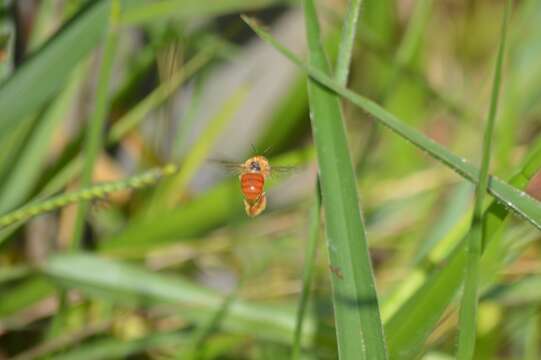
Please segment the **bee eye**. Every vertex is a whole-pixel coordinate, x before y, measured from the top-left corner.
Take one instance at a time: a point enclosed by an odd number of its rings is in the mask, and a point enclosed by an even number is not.
[[[259,171],[260,170],[260,166],[259,165],[256,161],[252,161],[250,164],[250,169],[253,170]]]

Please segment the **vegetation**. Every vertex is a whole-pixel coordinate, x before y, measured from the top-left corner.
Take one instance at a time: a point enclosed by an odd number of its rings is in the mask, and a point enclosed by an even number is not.
[[[511,1],[287,0],[65,0],[40,2],[28,0],[2,4],[1,21],[0,149],[0,359],[105,359],[109,358],[178,359],[539,359],[540,345],[539,239],[541,226],[541,96],[541,4],[534,0]],[[276,169],[266,183],[267,209],[254,219],[246,216],[238,177],[222,165],[224,161],[242,162],[254,155],[265,155]]]

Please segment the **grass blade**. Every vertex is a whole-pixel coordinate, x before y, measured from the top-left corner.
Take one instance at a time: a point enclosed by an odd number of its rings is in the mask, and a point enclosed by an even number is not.
[[[82,290],[88,294],[113,301],[120,304],[157,306],[184,315],[188,319],[198,322],[208,320],[224,303],[224,297],[216,292],[196,285],[176,275],[174,277],[156,273],[131,264],[81,253],[70,253],[51,257],[43,264],[42,271],[65,287],[74,287]],[[294,313],[289,307],[257,304],[235,298],[224,315],[222,328],[232,332],[255,335],[261,338],[290,344],[295,324]],[[308,343],[314,334],[314,322],[308,321],[302,343]],[[258,329],[256,334],[253,329]]]
[[[333,298],[339,355],[343,359],[386,359],[386,352],[376,293],[364,226],[359,207],[355,177],[350,156],[338,97],[311,79],[308,85],[311,120],[319,166],[323,205],[325,210],[326,230],[332,274]],[[310,63],[323,73],[328,73],[329,67],[320,41],[319,26],[315,6],[312,0],[305,0],[304,7]]]
[[[137,6],[123,14],[121,22],[127,25],[135,25],[157,20],[158,18],[176,17],[189,18],[197,16],[213,16],[236,12],[255,10],[285,1],[271,0],[224,0],[218,1],[212,0],[208,1],[194,0],[164,0],[160,1],[149,1],[145,4]]]
[[[350,0],[349,3],[340,40],[339,51],[336,64],[335,78],[338,83],[344,86],[347,84],[355,37],[356,31],[362,0]]]
[[[486,234],[483,230],[484,199],[488,184],[488,175],[492,140],[499,98],[501,75],[507,31],[507,25],[512,1],[508,0],[504,11],[500,41],[493,83],[490,108],[483,140],[481,169],[477,186],[474,210],[469,239],[466,246],[467,262],[464,290],[460,311],[459,326],[459,335],[457,355],[457,359],[472,359],[474,354],[476,335],[479,278],[480,268],[480,261],[483,245],[486,241]]]
[[[0,213],[10,210],[19,205],[25,200],[32,190],[36,183],[46,163],[46,159],[49,154],[47,150],[50,144],[53,133],[65,116],[76,94],[82,79],[83,69],[81,66],[73,75],[67,87],[59,95],[56,101],[52,103],[39,120],[39,122],[32,133],[28,143],[19,157],[12,165],[8,176],[6,182],[0,191],[0,198],[4,199],[0,205]]]
[[[450,255],[440,261],[445,267],[432,273],[424,283],[390,319],[385,324],[386,332],[391,353],[390,357],[394,359],[411,358],[422,349],[422,345],[432,331],[457,292],[463,280],[466,263],[466,254],[464,250],[466,244],[464,239]],[[541,141],[539,141],[527,157],[519,172],[510,179],[510,184],[520,189],[525,187],[541,165]],[[509,212],[503,204],[493,201],[485,212],[483,226],[486,230],[487,243],[501,231],[504,222]]]
[[[478,182],[479,170],[468,161],[451,152],[441,145],[435,142],[419,131],[407,125],[403,122],[374,102],[338,84],[326,74],[319,69],[311,65],[304,64],[301,59],[279,43],[266,31],[255,22],[247,17],[243,17],[246,23],[264,40],[268,42],[290,60],[303,69],[315,80],[364,110],[369,114],[399,135],[444,164],[466,179],[474,183]],[[492,175],[489,181],[488,190],[495,198],[518,215],[531,223],[541,230],[541,204],[530,196]]]
[[[2,137],[12,130],[16,124],[29,120],[29,115],[35,112],[57,92],[62,88],[71,71],[79,62],[97,43],[101,38],[104,32],[104,21],[107,17],[109,6],[109,1],[97,1],[86,7],[85,11],[71,21],[50,41],[5,82],[0,86],[0,112],[2,116],[0,120],[0,133]]]
[[[296,325],[293,340],[291,359],[299,359],[301,348],[301,338],[303,326],[303,322],[307,307],[310,293],[312,280],[314,275],[315,263],[317,252],[317,245],[320,231],[321,201],[319,180],[316,185],[315,196],[315,201],[310,212],[310,219],[308,243],[306,248],[303,274],[303,279],[301,297],[297,310]]]
[[[87,187],[91,185],[94,166],[97,158],[103,146],[103,141],[102,134],[105,126],[106,116],[109,106],[109,85],[112,72],[114,56],[118,39],[118,21],[120,17],[120,0],[113,0],[111,7],[109,28],[105,42],[103,55],[97,84],[95,106],[93,114],[89,120],[84,147],[84,152],[85,160],[83,166],[81,181],[81,187]],[[78,248],[82,238],[84,222],[88,208],[88,202],[81,202],[78,207],[74,230],[74,235],[72,241],[72,248]]]

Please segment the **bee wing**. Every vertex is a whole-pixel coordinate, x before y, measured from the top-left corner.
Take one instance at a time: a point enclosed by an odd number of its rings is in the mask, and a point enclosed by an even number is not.
[[[271,177],[275,178],[278,177],[287,176],[299,171],[299,168],[294,166],[271,166]]]
[[[211,162],[216,164],[230,173],[234,175],[238,175],[242,173],[244,170],[244,165],[245,164],[236,162],[224,160],[214,159],[210,159]]]

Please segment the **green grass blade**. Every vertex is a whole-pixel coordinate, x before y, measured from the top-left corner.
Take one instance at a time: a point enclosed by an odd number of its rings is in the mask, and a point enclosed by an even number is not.
[[[504,11],[500,41],[493,83],[490,108],[483,139],[481,168],[477,185],[475,202],[470,234],[466,247],[467,264],[464,285],[464,290],[459,316],[459,333],[457,355],[457,359],[473,359],[477,329],[477,315],[480,262],[483,245],[486,241],[483,229],[484,199],[488,184],[488,175],[493,135],[500,90],[501,75],[507,32],[507,25],[512,2],[508,0]]]
[[[419,131],[407,125],[403,122],[374,102],[338,84],[327,75],[319,69],[311,65],[304,64],[301,59],[279,43],[267,32],[254,21],[244,16],[244,19],[253,30],[257,32],[260,37],[272,45],[285,56],[308,73],[312,78],[364,110],[369,114],[402,137],[444,164],[471,182],[477,183],[479,176],[479,170],[468,161],[451,152],[441,145],[435,142]],[[530,196],[491,175],[488,187],[490,193],[507,207],[517,214],[541,230],[541,204]]]
[[[128,25],[135,25],[170,17],[174,17],[189,18],[197,16],[212,16],[223,15],[229,13],[255,10],[272,5],[286,2],[283,0],[223,0],[218,1],[212,0],[208,1],[200,0],[163,0],[161,1],[147,1],[146,4],[139,5],[123,14],[122,19],[122,23]]]
[[[216,292],[194,284],[178,276],[170,276],[159,274],[131,264],[81,253],[70,253],[51,257],[42,265],[42,271],[64,287],[81,289],[88,294],[127,305],[136,305],[159,306],[184,316],[188,319],[198,322],[208,320],[224,303],[224,297]],[[223,319],[222,328],[235,333],[255,335],[259,338],[276,341],[287,344],[291,342],[295,324],[294,310],[288,306],[273,306],[253,303],[238,299],[234,299]],[[308,344],[314,333],[315,329],[313,321],[307,321],[306,330],[303,336],[303,343]]]
[[[308,86],[311,120],[319,166],[323,205],[325,210],[326,230],[332,274],[333,298],[339,355],[342,359],[386,359],[386,352],[376,293],[364,226],[359,207],[355,177],[350,156],[338,97],[311,79]],[[310,64],[324,73],[328,73],[329,67],[320,40],[318,19],[313,1],[307,0],[304,5]]]
[[[0,205],[0,213],[3,213],[14,208],[25,200],[32,190],[36,183],[40,174],[43,170],[48,154],[48,150],[54,131],[65,116],[69,108],[77,93],[78,88],[81,83],[83,73],[82,68],[77,70],[69,84],[64,91],[62,91],[58,98],[44,113],[35,129],[33,131],[22,153],[12,166],[6,182],[2,187],[0,194],[2,201]]]
[[[457,292],[463,280],[466,263],[465,249],[467,238],[450,254],[439,262],[446,265],[441,269],[437,270],[430,275],[424,283],[390,319],[385,324],[386,332],[392,359],[411,358],[422,350],[422,346],[452,300]],[[519,172],[510,180],[510,184],[520,189],[525,188],[528,182],[537,171],[532,170],[541,167],[541,140],[533,148],[527,157]],[[493,201],[485,212],[484,221],[487,243],[499,233],[509,212],[503,204]]]
[[[319,181],[316,185],[316,190],[315,201],[310,212],[310,219],[308,243],[306,248],[304,264],[302,288],[301,296],[297,310],[296,323],[294,334],[291,359],[299,359],[301,350],[301,338],[303,326],[303,321],[306,313],[311,287],[312,280],[314,275],[316,255],[317,255],[317,247],[320,231],[321,205],[321,199]]]
[[[105,42],[96,91],[96,98],[94,107],[94,111],[88,123],[84,147],[84,161],[81,178],[81,187],[85,188],[91,185],[95,162],[103,147],[103,140],[102,136],[105,126],[106,116],[109,106],[110,101],[109,96],[109,87],[113,66],[114,57],[118,40],[118,23],[120,16],[120,0],[112,0],[108,32]],[[88,202],[81,202],[78,207],[74,230],[74,235],[72,241],[72,248],[78,248],[82,238],[84,223],[88,209]]]
[[[104,21],[107,17],[109,6],[108,1],[97,1],[85,8],[84,12],[75,18],[37,53],[31,58],[0,87],[0,131],[2,137],[12,130],[16,124],[29,120],[28,116],[35,112],[62,88],[70,73],[75,67],[95,46],[104,33]]]
[[[339,51],[336,64],[335,74],[335,78],[338,84],[345,86],[347,83],[354,44],[357,26],[362,0],[350,0],[348,6],[340,40]]]

